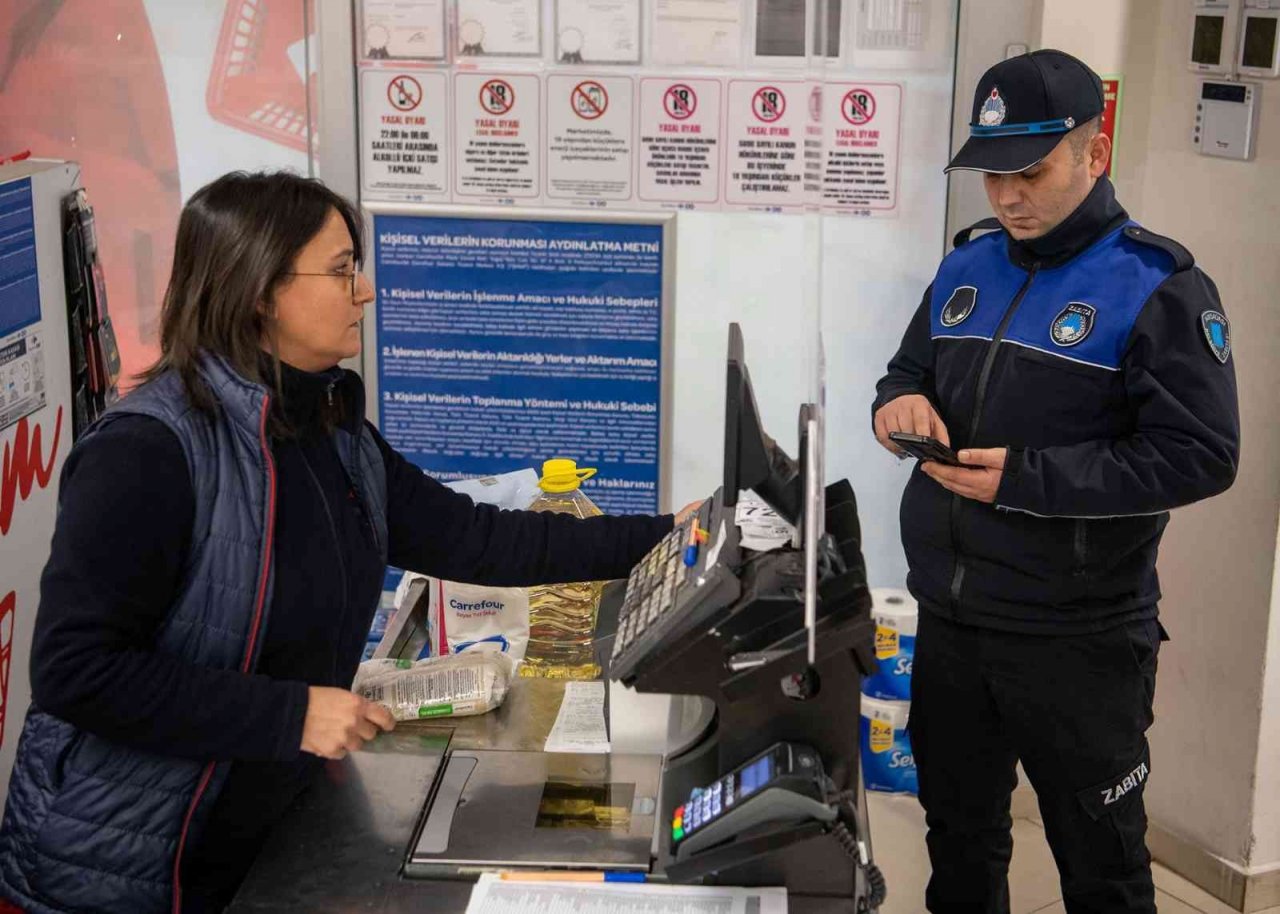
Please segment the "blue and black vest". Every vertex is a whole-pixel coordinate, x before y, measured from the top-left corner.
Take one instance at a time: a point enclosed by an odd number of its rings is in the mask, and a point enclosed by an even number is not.
[[[180,870],[183,851],[195,844],[231,763],[201,763],[134,750],[81,730],[32,706],[28,713],[16,755],[0,839],[0,893],[33,914],[83,910],[127,914],[157,914],[181,911]],[[267,430],[268,390],[241,378],[221,358],[205,356],[200,371],[220,407],[214,416],[191,407],[177,374],[165,374],[130,394],[93,425],[74,447],[91,447],[95,431],[121,415],[142,414],[164,422],[178,438],[186,455],[195,498],[195,516],[183,583],[157,636],[155,650],[198,665],[254,672],[272,600],[275,472]],[[335,430],[335,445],[356,491],[362,496],[386,558],[386,468],[377,445],[361,420],[354,432]]]

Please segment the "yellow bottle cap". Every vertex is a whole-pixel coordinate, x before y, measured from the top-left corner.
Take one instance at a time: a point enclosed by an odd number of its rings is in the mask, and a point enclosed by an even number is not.
[[[555,458],[544,461],[542,469],[543,476],[539,481],[539,487],[544,491],[554,493],[563,493],[576,490],[581,482],[594,476],[598,472],[596,468],[578,468],[575,460],[566,458]]]

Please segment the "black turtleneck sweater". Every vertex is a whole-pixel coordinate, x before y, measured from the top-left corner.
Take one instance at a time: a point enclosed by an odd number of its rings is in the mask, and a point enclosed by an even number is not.
[[[68,459],[61,482],[61,508],[45,573],[31,656],[33,700],[44,710],[88,732],[156,753],[234,763],[200,840],[184,853],[184,911],[218,910],[229,900],[272,826],[308,782],[319,760],[299,750],[309,685],[349,687],[379,598],[385,568],[326,425],[323,406],[334,396],[352,426],[362,421],[363,388],[355,374],[338,370],[311,375],[283,365],[282,431],[271,439],[277,478],[274,590],[256,675],[200,667],[154,652],[155,636],[181,583],[194,515],[194,495],[181,445],[163,423],[145,416],[126,416],[109,423]],[[445,578],[503,585],[625,577],[634,563],[671,528],[671,517],[574,518],[480,507],[429,478],[393,450],[371,427],[387,468],[390,563]]]
[[[1106,177],[1098,179],[1087,197],[1064,221],[1042,236],[1020,241],[1007,237],[1010,259],[1025,269],[1037,264],[1042,269],[1048,269],[1064,263],[1087,248],[1100,238],[1129,220],[1128,214],[1116,199],[1112,183]]]

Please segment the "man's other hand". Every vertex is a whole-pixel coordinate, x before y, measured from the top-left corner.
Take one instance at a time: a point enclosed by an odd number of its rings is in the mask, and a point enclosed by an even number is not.
[[[950,447],[949,434],[943,421],[927,397],[917,394],[906,394],[893,399],[876,411],[874,418],[874,428],[877,441],[897,457],[905,455],[888,437],[890,432],[900,432],[931,437]]]
[[[972,449],[961,450],[957,455],[960,462],[975,468],[962,468],[946,466],[935,461],[927,461],[922,464],[921,470],[948,490],[963,497],[990,504],[994,502],[1007,460],[1008,448]]]

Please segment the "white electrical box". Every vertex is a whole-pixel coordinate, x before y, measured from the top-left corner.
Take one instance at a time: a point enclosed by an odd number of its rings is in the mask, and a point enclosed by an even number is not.
[[[1200,96],[1197,102],[1194,135],[1194,143],[1198,152],[1203,155],[1243,160],[1252,159],[1257,123],[1257,84],[1206,80],[1201,83]]]
[[[1193,71],[1205,73],[1229,73],[1235,62],[1236,41],[1240,12],[1240,0],[1191,0],[1192,16],[1188,65]]]
[[[1245,7],[1242,12],[1241,35],[1236,63],[1236,72],[1241,75],[1268,78],[1280,77],[1280,0],[1245,0]]]

